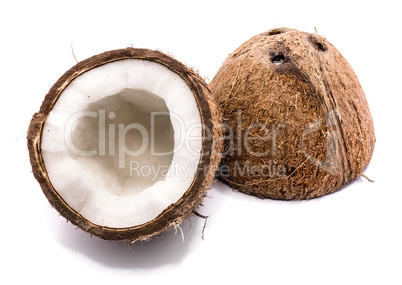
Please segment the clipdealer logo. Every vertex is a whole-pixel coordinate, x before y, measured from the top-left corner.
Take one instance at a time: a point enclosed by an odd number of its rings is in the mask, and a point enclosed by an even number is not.
[[[182,118],[176,114],[165,112],[151,112],[151,127],[147,128],[139,123],[121,124],[106,123],[106,116],[111,120],[116,119],[116,114],[101,109],[97,112],[91,111],[80,111],[69,118],[65,126],[64,135],[65,143],[70,152],[78,156],[88,157],[95,156],[117,156],[119,168],[129,168],[130,176],[134,175],[144,177],[174,175],[183,179],[190,174],[191,167],[197,169],[197,165],[181,165],[173,162],[169,165],[153,165],[143,164],[134,159],[150,150],[150,156],[161,156],[172,155],[178,150],[184,147],[187,154],[197,157],[201,155],[191,147],[191,140],[184,140],[186,136],[195,141],[200,141],[200,137],[191,137],[191,132],[197,129],[202,129],[206,135],[203,139],[212,142],[212,131],[201,125],[194,125],[187,129]],[[217,170],[222,177],[232,176],[251,177],[278,178],[289,175],[286,166],[278,162],[276,158],[278,151],[278,134],[286,129],[286,124],[282,123],[267,125],[259,123],[252,124],[243,130],[242,110],[237,111],[237,123],[235,127],[223,123],[213,128],[223,128],[226,132],[224,137],[219,139],[225,140],[228,146],[222,154],[222,156],[240,157],[246,155],[264,162],[263,164],[257,164],[249,160],[240,162],[236,160],[232,166],[224,164]],[[325,123],[320,119],[313,121],[302,131],[300,140],[301,150],[307,161],[315,165],[319,168],[332,174],[336,174],[339,170],[339,162],[338,145],[339,135],[335,128],[338,123],[337,110],[325,114]],[[155,130],[154,126],[155,116],[168,115],[180,128],[174,131],[180,133],[180,141],[175,143],[175,148],[167,152],[155,152]],[[97,149],[83,150],[74,144],[72,137],[75,125],[80,119],[89,117],[97,120],[98,134],[98,142]],[[325,161],[321,161],[309,153],[306,143],[307,136],[321,130],[325,125],[328,130],[325,135],[327,147]],[[134,151],[126,145],[126,137],[129,131],[135,131],[141,142]],[[253,144],[260,142],[264,143],[270,141],[270,147],[256,150]],[[129,160],[128,166],[126,161],[128,157],[133,158]],[[256,137],[255,133],[263,134]],[[204,168],[203,172],[210,171]]]

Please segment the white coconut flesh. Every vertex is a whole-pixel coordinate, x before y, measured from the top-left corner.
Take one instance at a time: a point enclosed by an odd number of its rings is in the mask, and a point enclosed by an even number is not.
[[[127,59],[109,63],[88,71],[77,77],[64,89],[46,120],[43,130],[41,147],[43,160],[51,183],[63,200],[73,209],[89,221],[97,225],[118,228],[134,227],[152,220],[173,203],[177,202],[190,187],[194,179],[202,147],[201,118],[193,93],[183,79],[177,74],[161,64],[145,60]]]

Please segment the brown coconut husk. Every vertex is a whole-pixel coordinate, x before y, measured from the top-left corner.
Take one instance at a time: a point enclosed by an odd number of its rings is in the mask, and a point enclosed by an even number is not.
[[[218,128],[220,121],[216,105],[204,80],[194,71],[173,58],[158,51],[145,49],[127,48],[102,53],[80,62],[65,73],[54,85],[46,96],[39,111],[32,118],[27,135],[29,152],[33,173],[50,203],[57,211],[69,221],[83,230],[103,239],[134,242],[147,240],[179,225],[182,221],[186,220],[201,203],[207,192],[214,182],[214,176],[219,163],[222,149],[221,130]],[[126,59],[139,59],[152,61],[165,66],[182,77],[192,91],[197,104],[203,125],[203,135],[202,152],[198,167],[198,171],[190,187],[178,201],[167,208],[154,219],[146,223],[134,227],[122,228],[115,228],[97,225],[87,220],[67,204],[61,197],[53,186],[48,176],[41,152],[42,129],[49,114],[60,95],[72,80],[89,70],[108,63]]]
[[[284,199],[308,199],[334,192],[361,174],[371,159],[375,142],[373,121],[365,95],[356,75],[347,61],[334,46],[321,36],[286,28],[278,28],[259,34],[244,43],[227,58],[209,86],[218,103],[223,121],[227,126],[225,150],[220,169],[220,179],[235,189],[261,198]],[[247,149],[243,141],[247,135]]]

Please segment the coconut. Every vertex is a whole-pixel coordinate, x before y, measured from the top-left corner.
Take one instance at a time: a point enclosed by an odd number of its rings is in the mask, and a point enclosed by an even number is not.
[[[33,173],[50,203],[66,219],[83,230],[107,240],[137,241],[149,239],[177,226],[191,215],[200,204],[214,180],[214,174],[219,164],[222,142],[219,138],[219,117],[207,85],[199,75],[173,58],[160,52],[146,49],[127,48],[105,52],[80,62],[65,73],[54,85],[46,96],[39,111],[33,117],[28,130],[28,146]]]
[[[338,50],[322,36],[285,28],[279,28],[264,32],[251,38],[229,55],[209,85],[216,100],[226,127],[225,148],[220,168],[220,179],[235,189],[261,198],[284,199],[306,199],[320,196],[334,192],[361,174],[371,159],[375,142],[373,122],[366,98],[358,79],[351,67]]]

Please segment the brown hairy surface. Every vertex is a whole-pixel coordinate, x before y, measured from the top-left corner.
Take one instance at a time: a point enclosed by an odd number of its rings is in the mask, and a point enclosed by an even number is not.
[[[247,41],[232,53],[225,61],[210,84],[212,95],[216,98],[223,122],[226,126],[225,150],[220,168],[220,179],[235,189],[261,198],[284,199],[308,199],[334,192],[363,172],[370,160],[374,149],[375,139],[372,117],[363,91],[357,77],[349,64],[334,46],[321,36],[286,28],[278,28],[259,34]]]

